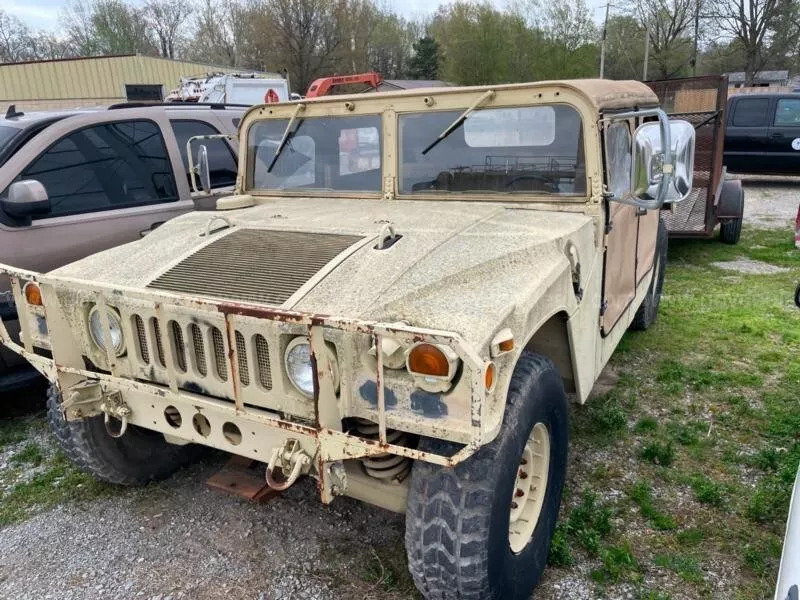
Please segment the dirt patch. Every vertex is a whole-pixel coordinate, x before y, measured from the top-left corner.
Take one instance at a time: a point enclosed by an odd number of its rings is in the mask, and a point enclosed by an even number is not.
[[[790,271],[789,269],[773,265],[765,262],[743,258],[732,261],[712,262],[711,265],[717,268],[730,271],[734,271],[745,274],[754,275],[766,275]]]

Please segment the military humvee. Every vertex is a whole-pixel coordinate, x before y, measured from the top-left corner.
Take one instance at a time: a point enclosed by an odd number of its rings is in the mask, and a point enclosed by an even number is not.
[[[315,478],[324,504],[343,494],[406,514],[409,568],[420,591],[430,598],[527,598],[542,573],[558,513],[567,459],[569,394],[582,403],[627,327],[645,329],[655,320],[662,288],[667,241],[659,210],[689,194],[695,135],[688,123],[668,120],[652,91],[642,83],[582,80],[337,97],[253,107],[240,124],[240,163],[235,196],[219,199],[216,212],[188,214],[166,223],[142,240],[98,254],[43,275],[7,267],[22,322],[22,346],[2,338],[50,379],[49,417],[64,450],[78,466],[111,483],[139,484],[166,476],[193,457],[198,444],[266,462],[266,482],[283,490],[304,474]],[[201,145],[196,170],[202,183],[209,179]]]

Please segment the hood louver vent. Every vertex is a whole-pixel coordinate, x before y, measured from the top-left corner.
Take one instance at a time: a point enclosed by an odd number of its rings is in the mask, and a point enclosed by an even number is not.
[[[197,251],[151,282],[147,287],[174,292],[275,305],[282,304],[339,254],[364,238],[359,236],[250,229],[238,229]]]

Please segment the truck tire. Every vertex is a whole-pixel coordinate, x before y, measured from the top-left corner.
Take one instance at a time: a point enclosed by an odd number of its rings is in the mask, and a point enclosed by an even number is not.
[[[419,461],[413,465],[407,510],[405,539],[410,573],[424,598],[442,600],[513,600],[529,598],[544,569],[559,510],[565,476],[568,445],[568,407],[561,377],[550,359],[528,352],[523,352],[512,375],[502,427],[496,438],[463,462],[450,468]],[[419,443],[422,450],[447,454],[455,451],[459,445],[425,438]]]
[[[663,288],[667,260],[668,238],[667,231],[664,222],[660,220],[658,228],[656,250],[654,258],[654,274],[646,295],[638,309],[630,326],[632,330],[645,331],[656,321]]]
[[[724,215],[738,215],[738,217],[728,219],[720,223],[720,241],[727,244],[736,244],[740,240],[743,219],[744,193],[740,180],[728,180],[723,183],[720,200],[720,213]]]
[[[102,415],[79,421],[66,421],[60,408],[60,394],[57,388],[51,385],[47,395],[47,416],[50,427],[63,452],[75,466],[101,480],[114,484],[129,486],[143,485],[151,481],[164,479],[180,468],[200,457],[203,448],[192,445],[181,446],[168,443],[161,434],[135,426],[129,425],[125,434],[119,438],[113,438],[107,434]]]

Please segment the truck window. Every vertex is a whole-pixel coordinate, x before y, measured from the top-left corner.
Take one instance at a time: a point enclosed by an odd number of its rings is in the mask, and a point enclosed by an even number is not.
[[[197,150],[202,143],[207,149],[211,183],[212,188],[226,187],[235,185],[237,173],[237,163],[233,152],[227,142],[221,139],[194,142],[191,149],[196,154]],[[171,125],[181,152],[182,159],[187,175],[187,180],[190,181],[188,158],[186,154],[186,143],[191,137],[203,135],[216,135],[220,132],[210,124],[203,121],[191,120],[172,120]]]
[[[458,128],[426,154],[422,153],[444,130],[460,116],[462,111],[445,111],[405,114],[400,117],[400,193],[429,193],[433,192],[488,193],[584,194],[585,188],[585,170],[583,158],[581,118],[574,108],[564,105],[546,106],[480,109],[469,116],[462,127]]]
[[[606,129],[606,151],[608,167],[608,188],[618,200],[630,194],[631,184],[632,152],[631,145],[631,136],[627,122],[614,122]]]
[[[788,98],[778,99],[774,121],[774,125],[779,126],[800,126],[800,99]]]
[[[767,113],[769,108],[770,98],[741,98],[736,101],[734,111],[732,125],[740,127],[752,127],[765,126],[769,123]]]
[[[62,138],[31,163],[14,181],[36,179],[44,185],[51,203],[51,210],[47,217],[52,217],[176,201],[178,193],[165,143],[158,125],[147,120],[131,120],[91,126],[73,132]]]

